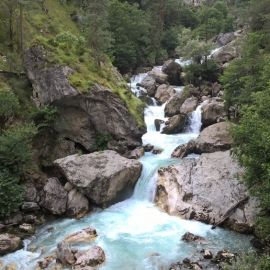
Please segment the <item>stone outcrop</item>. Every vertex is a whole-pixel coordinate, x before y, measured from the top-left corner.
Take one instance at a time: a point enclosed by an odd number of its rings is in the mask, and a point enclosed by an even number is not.
[[[187,219],[192,219],[204,222],[210,224],[215,224],[222,220],[230,208],[248,196],[246,187],[239,180],[243,173],[243,170],[231,156],[229,151],[217,152],[209,154],[202,154],[198,160],[188,159],[184,160],[181,164],[158,170],[157,188],[155,202],[162,209],[171,214],[177,215]],[[257,201],[251,196],[249,200],[238,206],[224,222],[224,225],[238,232],[244,233],[248,233],[252,232],[255,220],[255,216],[258,211]]]
[[[155,97],[157,101],[163,104],[164,103],[170,99],[170,98],[174,96],[175,92],[174,88],[172,86],[164,84],[163,84],[158,87],[156,92]]]
[[[76,217],[78,218],[82,217],[88,213],[89,211],[89,203],[87,198],[82,194],[75,189],[71,189],[73,190],[69,191],[67,201],[67,210],[66,212],[68,216]]]
[[[225,121],[226,115],[224,102],[220,100],[217,98],[213,98],[206,104],[202,106],[202,124],[203,128],[209,126],[218,122]]]
[[[22,247],[22,242],[20,238],[14,235],[7,233],[3,234],[0,234],[0,255],[4,255],[8,253],[13,252]]]
[[[229,122],[221,122],[210,126],[204,129],[196,140],[193,140],[186,144],[180,146],[176,148],[172,154],[172,157],[177,158],[183,158],[193,153],[197,154],[208,153],[212,153],[218,151],[224,151],[228,150],[232,147],[233,141],[230,131],[231,125]]]
[[[184,114],[188,114],[194,112],[198,104],[198,100],[197,98],[192,96],[192,97],[186,99],[185,101],[180,108],[180,113]]]
[[[180,114],[180,109],[183,104],[185,101],[187,97],[181,92],[182,93],[177,93],[166,103],[165,110],[164,109],[166,118],[167,117],[171,117],[175,115]]]
[[[186,119],[187,119],[186,115],[182,114],[178,114],[170,118],[169,119],[165,124],[164,128],[163,128],[161,133],[166,134],[175,134],[179,133],[183,131],[186,123]]]
[[[139,83],[138,86],[143,87],[145,89],[146,89],[148,95],[153,97],[155,94],[157,88],[157,84],[155,80],[152,76],[148,75],[142,80],[143,81]]]
[[[158,67],[154,67],[148,74],[155,79],[156,83],[161,84],[166,84],[168,81],[168,75],[163,72],[161,68]]]
[[[57,215],[61,215],[65,213],[66,212],[67,202],[67,193],[66,191],[57,178],[49,178],[43,189],[40,205],[51,213]]]
[[[139,161],[125,158],[116,153],[115,151],[107,150],[108,151],[96,152],[85,155],[74,155],[61,159],[55,160],[55,164],[70,183],[74,186],[92,202],[100,206],[106,206],[128,197],[131,193],[135,184],[140,176],[142,166]]]
[[[182,67],[177,63],[173,60],[167,60],[162,67],[162,71],[166,74],[168,75],[168,83],[172,85],[181,85],[181,77]]]
[[[220,46],[224,46],[226,45],[235,39],[236,39],[237,36],[236,35],[234,32],[230,32],[226,33],[220,33],[216,38],[216,40],[215,40],[219,47]]]
[[[37,106],[52,105],[56,107],[58,112],[54,127],[55,132],[54,136],[48,134],[48,141],[40,140],[37,144],[40,148],[42,153],[49,161],[76,153],[78,149],[87,152],[91,152],[97,150],[97,141],[99,136],[109,135],[111,143],[117,151],[123,153],[128,150],[133,149],[141,145],[141,137],[145,130],[144,128],[139,128],[135,119],[129,112],[127,107],[121,98],[110,90],[99,85],[95,85],[84,94],[79,93],[75,88],[71,86],[68,79],[69,75],[73,72],[70,68],[57,65],[48,65],[46,51],[38,46],[34,46],[26,51],[24,59],[24,66],[33,87],[33,98]],[[121,147],[115,145],[121,141]]]

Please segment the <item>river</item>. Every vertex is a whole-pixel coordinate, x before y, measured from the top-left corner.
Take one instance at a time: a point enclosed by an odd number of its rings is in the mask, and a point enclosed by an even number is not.
[[[99,269],[106,270],[154,270],[167,269],[170,264],[186,257],[191,257],[203,248],[215,251],[226,248],[233,251],[247,250],[250,246],[249,237],[235,233],[231,231],[219,228],[211,231],[211,226],[199,222],[184,220],[178,217],[171,216],[159,210],[153,203],[156,185],[156,175],[158,168],[181,162],[181,160],[171,159],[171,153],[178,145],[186,143],[199,135],[201,124],[201,104],[193,113],[186,133],[174,135],[166,135],[156,131],[154,124],[155,119],[166,119],[164,115],[164,105],[158,106],[154,100],[154,105],[145,108],[145,121],[147,128],[147,132],[142,138],[144,144],[151,144],[164,150],[161,154],[155,155],[147,152],[140,160],[143,165],[142,174],[135,188],[133,196],[129,199],[114,205],[104,210],[98,210],[79,220],[73,219],[61,219],[40,227],[35,236],[25,242],[25,248],[2,258],[5,263],[16,262],[18,269],[25,270],[35,269],[36,262],[46,255],[51,255],[60,241],[66,236],[89,226],[96,228],[98,236],[95,242],[90,244],[102,246],[106,254],[106,263]],[[203,237],[207,240],[203,244],[186,243],[180,239],[185,232],[190,232]],[[132,90],[135,94],[139,91],[135,85],[144,78],[146,74],[142,74],[133,77],[131,85]],[[177,87],[177,92],[181,91],[183,87]]]

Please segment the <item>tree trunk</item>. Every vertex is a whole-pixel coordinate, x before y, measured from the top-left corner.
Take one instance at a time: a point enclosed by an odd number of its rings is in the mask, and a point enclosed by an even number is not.
[[[19,7],[19,11],[20,17],[19,15],[20,19],[19,17],[20,33],[20,51],[22,54],[24,46],[23,41],[23,6],[20,2]]]

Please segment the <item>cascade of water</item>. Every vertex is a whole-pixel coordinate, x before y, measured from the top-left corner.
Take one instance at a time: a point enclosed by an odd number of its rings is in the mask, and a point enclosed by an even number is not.
[[[190,120],[189,119],[190,125],[189,123],[188,131],[195,134],[199,134],[202,126],[202,107],[209,101],[205,101],[201,103],[192,114]]]
[[[34,253],[23,249],[4,257],[2,261],[6,264],[16,261],[18,270],[33,270],[41,256],[51,255],[55,250],[57,244],[63,240],[65,236],[89,226],[95,227],[99,236],[94,243],[104,249],[106,256],[106,261],[100,270],[117,270],[121,269],[140,270],[149,270],[168,269],[170,263],[183,259],[196,251],[196,246],[187,244],[179,239],[186,231],[205,237],[207,241],[203,248],[221,249],[226,247],[236,251],[249,246],[246,240],[246,236],[238,235],[221,229],[211,230],[211,226],[194,221],[183,220],[169,215],[156,208],[153,202],[156,187],[157,171],[158,167],[167,166],[181,161],[170,158],[171,153],[178,145],[183,144],[198,136],[201,125],[201,110],[202,104],[197,108],[192,117],[190,132],[173,135],[165,135],[155,129],[154,119],[166,120],[164,113],[165,105],[158,106],[155,102],[155,106],[148,106],[145,110],[145,121],[147,128],[147,132],[142,138],[144,144],[151,144],[163,150],[162,154],[156,155],[147,152],[140,160],[143,165],[143,170],[135,189],[133,197],[125,201],[116,204],[100,212],[92,213],[80,220],[70,219],[59,220],[40,228],[32,243],[24,242]],[[142,80],[145,75],[140,75],[132,78],[131,85],[135,85]],[[47,230],[53,226],[55,230]]]
[[[137,84],[141,83],[143,80],[147,75],[147,73],[140,73],[136,75],[135,75],[130,79],[130,83],[128,85],[133,93],[137,96],[140,96],[141,91],[145,91],[145,89],[141,87],[137,86]]]

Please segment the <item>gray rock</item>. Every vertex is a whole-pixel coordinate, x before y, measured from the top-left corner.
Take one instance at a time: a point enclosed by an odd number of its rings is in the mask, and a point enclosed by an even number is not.
[[[130,159],[137,159],[141,158],[144,154],[145,150],[144,151],[144,147],[139,147],[137,148],[132,151],[131,152],[129,156]]]
[[[192,96],[192,97],[186,99],[185,101],[180,108],[180,113],[184,114],[188,114],[194,112],[198,104],[198,100],[197,98]]]
[[[40,210],[40,208],[38,204],[34,202],[24,202],[21,207],[22,211],[25,212],[34,212]]]
[[[161,84],[166,84],[168,81],[168,75],[163,72],[161,68],[158,67],[154,67],[148,74],[155,79],[156,83]]]
[[[86,155],[77,155],[69,156],[65,158],[57,160],[54,162],[62,172],[69,182],[77,188],[82,193],[97,205],[108,205],[130,195],[133,188],[141,173],[142,166],[139,161],[125,158],[116,153],[115,151],[107,150],[108,151],[96,152]]]
[[[57,245],[57,249],[56,253],[57,255],[57,259],[64,265],[73,265],[75,262],[76,261],[74,253],[71,249],[68,243],[62,242]]]
[[[156,129],[156,131],[160,131],[161,125],[165,123],[165,121],[163,120],[157,119],[156,118],[154,122]]]
[[[193,140],[186,144],[180,146],[176,148],[172,154],[172,157],[177,158],[183,158],[190,154],[194,153],[195,154],[210,153],[218,151],[224,151],[228,150],[232,147],[233,141],[230,131],[232,125],[228,122],[221,122],[210,126],[204,129],[196,140]]]
[[[174,96],[175,92],[174,88],[172,86],[164,84],[161,84],[157,89],[155,96],[156,100],[161,103],[165,103],[167,101],[172,97]]]
[[[225,107],[224,102],[220,102],[219,100],[215,98],[216,99],[211,99],[210,102],[202,106],[202,122],[203,128],[204,128],[211,125],[221,121],[224,121],[226,117]]]
[[[37,191],[35,186],[34,183],[29,181],[29,182],[24,183],[24,189],[25,187],[24,196],[24,200],[30,202],[36,202],[37,198]]]
[[[74,245],[78,244],[87,243],[94,241],[96,239],[97,235],[96,229],[92,227],[89,227],[82,230],[69,235],[62,241],[70,245]]]
[[[234,32],[230,32],[226,33],[221,33],[217,36],[216,41],[216,43],[220,46],[224,46],[226,45],[235,39],[236,39],[236,36]]]
[[[105,253],[102,248],[101,248],[98,246],[94,246],[92,247],[86,251],[80,251],[75,254],[76,260],[75,265],[75,269],[83,269],[80,267],[84,267],[89,266],[94,267],[99,265],[105,262]]]
[[[239,180],[243,174],[243,170],[231,156],[228,150],[223,152],[217,152],[209,154],[204,154],[197,160],[186,159],[180,164],[159,170],[156,196],[155,200],[158,206],[171,214],[177,215],[187,219],[195,219],[210,224],[215,224],[220,221],[229,209],[234,205],[248,196],[247,187]],[[236,231],[243,233],[250,233],[253,229],[256,215],[259,211],[258,207],[258,203],[254,198],[250,197],[249,201],[237,209],[226,221],[224,225]]]
[[[165,62],[162,68],[162,71],[166,74],[168,75],[168,80],[169,84],[174,85],[181,85],[181,77],[182,67],[177,63],[173,60],[169,60]]]
[[[4,255],[8,253],[13,252],[21,248],[22,246],[22,242],[20,238],[16,236],[11,234],[6,233],[4,234],[0,234],[0,255]]]
[[[80,218],[87,214],[89,211],[89,203],[87,198],[75,189],[73,189],[68,193],[67,206],[67,212],[66,210],[67,215],[78,218]]]
[[[175,134],[179,133],[183,131],[185,126],[187,117],[183,114],[178,114],[180,115],[176,115],[170,118],[169,119],[165,124],[165,126],[162,131],[161,133],[164,134]]]
[[[183,103],[185,102],[186,98],[183,94],[184,93],[177,93],[166,103],[165,110],[165,116],[167,117],[171,117],[175,115],[180,114],[180,109]]]
[[[67,193],[57,178],[49,178],[45,186],[44,187],[41,202],[41,206],[43,207],[53,214],[58,215],[64,214],[66,212],[67,200]]]
[[[27,233],[33,234],[35,231],[35,227],[34,229],[33,225],[25,223],[24,223],[20,225],[19,228],[22,232]]]
[[[15,213],[10,216],[4,220],[4,224],[7,225],[11,225],[9,224],[16,225],[21,224],[23,220],[23,217],[21,212],[16,212],[18,213]]]
[[[143,79],[141,83],[137,84],[140,86],[146,89],[148,95],[153,97],[155,94],[157,88],[157,84],[155,80],[152,76],[149,75],[147,76]]]
[[[202,237],[197,235],[195,235],[189,232],[188,232],[184,234],[181,239],[186,242],[201,242],[206,240]]]

